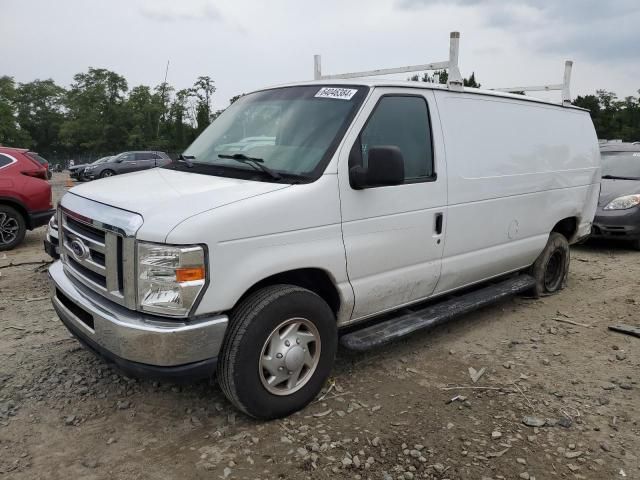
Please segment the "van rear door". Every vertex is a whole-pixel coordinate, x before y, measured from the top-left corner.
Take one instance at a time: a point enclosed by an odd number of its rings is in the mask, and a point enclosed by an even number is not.
[[[348,135],[340,155],[338,173],[339,177],[343,233],[349,279],[354,290],[355,302],[352,320],[356,320],[431,296],[439,279],[444,242],[447,198],[445,165],[441,134],[439,124],[433,94],[429,89],[375,88]],[[367,166],[368,151],[374,146],[398,146],[404,156],[405,182],[399,185],[353,189],[349,181],[349,168],[358,165]]]

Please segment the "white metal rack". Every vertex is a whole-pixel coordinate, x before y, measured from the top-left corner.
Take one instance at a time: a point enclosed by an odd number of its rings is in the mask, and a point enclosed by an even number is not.
[[[327,75],[323,75],[321,69],[321,55],[314,55],[314,80],[344,79],[364,77],[431,70],[437,70],[448,69],[448,82],[447,84],[450,89],[461,90],[463,87],[462,77],[458,65],[459,42],[460,36],[459,32],[451,32],[450,39],[449,60],[418,65],[406,66],[401,67],[339,74]]]
[[[565,66],[563,80],[562,84],[556,84],[536,86],[529,86],[491,89],[491,90],[505,92],[515,92],[538,91],[561,91],[563,105],[567,105],[571,104],[570,84],[573,62],[569,60],[565,61]]]
[[[314,80],[320,80],[345,79],[356,78],[431,70],[448,70],[448,88],[452,90],[463,90],[463,79],[458,66],[460,33],[451,31],[450,38],[449,59],[445,61],[391,68],[347,73],[326,75],[322,74],[320,55],[314,55]],[[562,84],[555,84],[536,86],[530,86],[490,89],[495,91],[506,92],[549,91],[561,90],[562,94],[562,104],[567,105],[571,104],[570,84],[573,62],[568,60],[565,64],[564,76]]]

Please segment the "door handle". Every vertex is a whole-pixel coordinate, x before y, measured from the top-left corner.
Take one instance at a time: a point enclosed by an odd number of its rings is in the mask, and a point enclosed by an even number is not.
[[[443,224],[443,213],[440,212],[435,215],[435,222],[434,228],[435,232],[438,236],[442,234]]]

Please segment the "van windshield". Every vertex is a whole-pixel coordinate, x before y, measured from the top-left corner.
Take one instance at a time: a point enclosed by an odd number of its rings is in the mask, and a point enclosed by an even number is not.
[[[640,151],[636,152],[631,151],[629,152],[603,152],[601,156],[602,160],[602,176],[617,177],[636,179],[640,179]]]
[[[310,181],[320,177],[367,92],[367,87],[358,86],[336,87],[315,85],[307,86],[286,87],[257,92],[241,97],[228,108],[188,147],[182,156],[192,161],[180,165],[181,169],[218,175],[233,176],[240,178],[256,178],[262,181],[289,181],[293,178]],[[256,160],[275,175],[265,175],[265,168],[256,168]],[[169,168],[178,168],[175,161]]]

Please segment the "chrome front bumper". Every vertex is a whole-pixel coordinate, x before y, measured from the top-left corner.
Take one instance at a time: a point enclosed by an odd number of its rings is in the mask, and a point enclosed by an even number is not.
[[[57,260],[49,269],[52,302],[56,311],[65,325],[82,341],[98,353],[119,363],[118,360],[157,367],[175,367],[213,360],[213,365],[221,347],[228,322],[227,315],[218,315],[187,321],[164,320],[160,317],[147,315],[127,309],[105,298],[79,283],[76,279],[67,275],[61,262]]]

